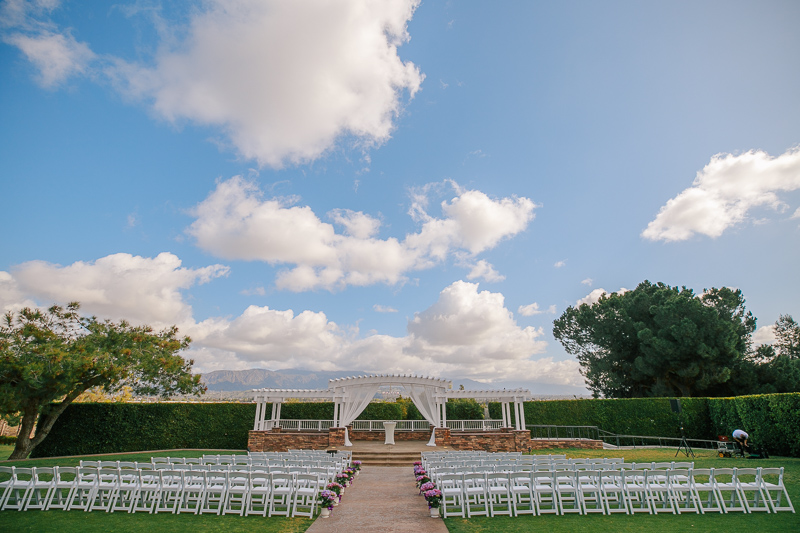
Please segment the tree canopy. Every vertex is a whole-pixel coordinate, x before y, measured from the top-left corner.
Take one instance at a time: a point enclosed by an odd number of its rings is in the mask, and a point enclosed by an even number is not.
[[[693,290],[644,281],[633,291],[605,295],[596,303],[570,307],[554,322],[554,335],[570,354],[576,355],[589,388],[595,396],[621,398],[655,396],[712,396],[732,394],[732,377],[750,351],[751,335],[755,328],[755,318],[744,307],[745,301],[740,291],[727,288],[705,290],[702,295],[695,295]]]
[[[21,427],[12,459],[24,458],[46,437],[59,415],[83,392],[95,388],[111,394],[127,386],[134,394],[166,396],[174,394],[202,394],[206,389],[200,382],[200,375],[191,373],[193,361],[184,359],[179,353],[187,348],[191,340],[187,337],[179,338],[176,326],[155,333],[150,326],[134,326],[125,321],[116,322],[80,316],[78,303],[71,303],[65,307],[55,305],[46,310],[24,308],[16,313],[7,313],[0,327],[0,415],[18,414],[21,419]]]

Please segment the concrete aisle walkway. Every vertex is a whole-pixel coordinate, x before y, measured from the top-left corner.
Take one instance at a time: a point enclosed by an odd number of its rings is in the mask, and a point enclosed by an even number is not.
[[[329,519],[317,518],[306,533],[346,533],[366,531],[374,532],[399,533],[411,532],[446,533],[447,529],[441,519],[430,518],[430,513],[423,497],[419,495],[415,483],[412,466],[407,468],[364,466],[354,484],[348,488],[339,506],[334,508]]]

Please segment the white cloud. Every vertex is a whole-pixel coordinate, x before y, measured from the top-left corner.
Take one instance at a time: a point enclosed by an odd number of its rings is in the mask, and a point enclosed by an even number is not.
[[[393,307],[376,304],[373,307],[374,310],[379,313],[396,313],[399,311]]]
[[[39,262],[24,263],[12,273],[0,272],[0,308],[12,303],[28,305],[33,298],[47,304],[81,300],[84,311],[105,318],[126,318],[155,325],[177,324],[182,334],[192,336],[193,344],[186,356],[195,360],[197,371],[254,368],[296,368],[425,374],[488,381],[508,380],[575,385],[582,385],[576,360],[557,361],[541,355],[546,348],[542,328],[518,327],[501,294],[478,290],[478,284],[457,281],[441,291],[437,301],[407,322],[407,335],[399,337],[377,334],[360,337],[357,327],[341,327],[319,311],[275,310],[265,306],[249,306],[237,317],[212,317],[198,322],[182,291],[191,285],[208,281],[225,273],[225,267],[214,266],[198,269],[183,269],[177,257],[165,253],[153,259],[117,254],[89,263],[78,262],[66,267]],[[376,305],[374,310],[385,312],[393,309]]]
[[[395,117],[401,112],[403,92],[413,98],[425,77],[414,64],[400,60],[397,48],[409,39],[407,25],[420,1],[416,0],[330,2],[325,0],[294,2],[275,0],[212,0],[205,3],[206,9],[195,13],[185,31],[185,38],[169,46],[161,46],[153,67],[118,61],[113,75],[126,93],[151,101],[154,110],[169,121],[187,119],[195,123],[222,127],[243,157],[274,167],[314,160],[333,147],[339,138],[350,137],[363,147],[379,145],[390,138]],[[182,29],[172,28],[174,35]]]
[[[778,157],[772,157],[764,151],[750,151],[739,155],[727,154],[718,154],[697,174],[692,186],[668,201],[641,235],[650,240],[680,241],[690,239],[696,232],[714,238],[718,237],[727,229],[746,220],[752,208],[765,206],[781,212],[788,207],[779,197],[778,193],[800,189],[800,147],[794,147]]]
[[[555,268],[561,268],[565,266],[566,265],[566,261],[562,260],[555,262],[554,265]]]
[[[591,278],[587,278],[583,280],[580,283],[588,286],[591,286],[592,285],[594,280]]]
[[[775,329],[774,324],[758,327],[752,337],[753,343],[755,347],[761,344],[771,344],[776,340]]]
[[[485,260],[480,260],[472,266],[470,271],[467,276],[468,280],[482,279],[488,282],[496,282],[503,281],[506,277],[498,273],[491,264]]]
[[[182,268],[180,259],[171,253],[162,253],[153,259],[120,253],[107,256],[92,262],[78,262],[65,266],[39,261],[31,261],[16,266],[12,271],[13,280],[20,291],[45,306],[55,303],[81,302],[83,312],[118,319],[124,318],[133,322],[160,325],[183,323],[191,320],[191,307],[185,303],[181,291],[228,274],[228,268],[219,264],[197,269]]]
[[[593,290],[585,297],[580,299],[576,302],[576,306],[579,306],[583,304],[593,305],[593,304],[598,302],[603,295],[607,295],[608,293],[604,288],[598,288]],[[616,294],[623,294],[629,290],[625,288],[621,288]]]
[[[218,183],[216,189],[191,212],[197,218],[186,231],[195,238],[199,247],[221,258],[265,261],[274,264],[295,264],[293,268],[281,272],[276,279],[277,288],[300,291],[322,288],[331,290],[349,285],[363,286],[378,283],[395,284],[405,280],[406,272],[430,267],[444,260],[452,253],[459,253],[462,260],[495,246],[504,239],[524,230],[533,218],[534,203],[526,198],[492,199],[480,191],[463,190],[451,182],[459,195],[441,204],[445,218],[434,218],[426,212],[427,198],[424,192],[413,192],[413,217],[423,222],[419,232],[406,235],[402,241],[392,237],[385,239],[375,238],[380,222],[364,213],[345,210],[332,210],[331,217],[345,228],[346,234],[336,233],[333,225],[322,222],[308,206],[291,206],[287,200],[275,199],[262,200],[258,186],[239,177]],[[490,276],[494,270],[486,262],[483,273]]]
[[[800,219],[800,206],[799,209],[798,207],[790,218],[793,219]]]
[[[524,306],[519,306],[517,311],[520,315],[525,316],[532,316],[545,313],[550,314],[556,314],[556,306],[554,305],[549,306],[546,310],[541,310],[537,302],[535,302]]]
[[[17,33],[4,36],[5,41],[18,47],[38,70],[38,81],[44,88],[51,88],[55,87],[74,75],[86,73],[90,64],[95,58],[94,54],[86,43],[77,42],[70,34],[54,33],[43,31],[32,35]]]

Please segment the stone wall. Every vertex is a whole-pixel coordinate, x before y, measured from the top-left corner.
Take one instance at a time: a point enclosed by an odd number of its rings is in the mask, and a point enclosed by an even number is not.
[[[599,440],[581,439],[530,439],[530,449],[537,450],[559,448],[597,449],[603,449],[603,441]]]
[[[291,433],[276,431],[256,431],[250,430],[248,437],[248,451],[254,452],[273,451],[285,452],[291,449],[326,449],[331,446],[329,432],[291,432]],[[344,442],[342,428],[342,446]]]

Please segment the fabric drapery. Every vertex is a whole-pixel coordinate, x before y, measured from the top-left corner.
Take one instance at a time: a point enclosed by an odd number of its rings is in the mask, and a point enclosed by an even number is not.
[[[344,400],[341,404],[340,418],[340,422],[341,427],[345,427],[345,446],[352,446],[347,430],[347,426],[363,411],[373,398],[380,386],[379,382],[378,384],[366,384],[348,387],[347,394]]]
[[[404,387],[409,394],[414,404],[423,416],[434,428],[428,446],[436,446],[435,441],[435,429],[441,425],[441,419],[437,402],[434,396],[434,389],[423,385],[404,384]]]

